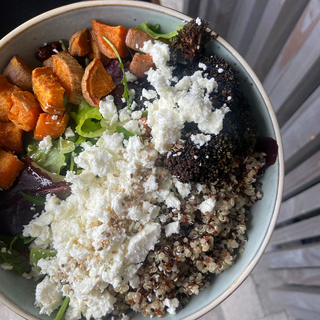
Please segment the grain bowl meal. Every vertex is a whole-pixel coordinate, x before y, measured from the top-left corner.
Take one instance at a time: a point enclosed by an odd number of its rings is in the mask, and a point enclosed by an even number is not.
[[[161,33],[160,26],[143,23],[129,29],[91,20],[91,27],[74,31],[67,43],[62,40],[41,44],[35,54],[42,66],[30,67],[16,54],[0,76],[0,174],[2,221],[0,228],[2,268],[19,272],[22,276],[36,281],[35,304],[41,314],[49,315],[59,308],[56,319],[101,319],[108,315],[128,318],[130,310],[152,317],[178,313],[192,296],[209,286],[211,279],[236,263],[238,254],[242,253],[248,240],[246,230],[251,206],[263,198],[263,187],[258,179],[277,158],[277,143],[271,138],[260,136],[258,124],[242,91],[232,65],[219,56],[206,54],[206,46],[215,36],[205,21],[197,18],[166,34]]]

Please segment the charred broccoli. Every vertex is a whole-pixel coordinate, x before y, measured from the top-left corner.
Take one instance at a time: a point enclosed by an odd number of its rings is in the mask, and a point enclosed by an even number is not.
[[[210,98],[213,110],[219,109],[223,106],[228,106],[230,110],[225,116],[223,124],[223,128],[218,135],[212,135],[210,140],[204,145],[200,147],[193,142],[191,136],[200,132],[196,125],[186,125],[186,129],[182,138],[164,156],[164,162],[169,171],[174,175],[182,182],[211,182],[223,176],[232,169],[234,160],[247,154],[252,151],[256,143],[258,133],[256,121],[250,111],[250,107],[241,90],[235,71],[230,64],[223,59],[215,56],[208,57],[203,55],[197,55],[195,60],[195,55],[191,51],[192,57],[187,64],[177,52],[178,48],[184,47],[183,43],[179,43],[179,47],[174,47],[171,64],[175,65],[174,76],[180,79],[185,76],[190,76],[196,71],[200,70],[199,64],[200,62],[206,65],[206,73],[208,78],[214,78],[218,84],[218,90],[211,93]],[[196,39],[202,39],[203,30],[199,30],[198,26],[194,21],[187,29],[190,34]],[[193,34],[201,32],[199,37]],[[176,45],[175,40],[171,44]],[[189,40],[187,40],[186,48]],[[180,42],[184,39],[179,39]]]
[[[192,20],[185,25],[178,32],[177,36],[174,37],[171,42],[172,47],[176,50],[174,54],[178,54],[182,59],[187,60],[191,60],[196,59],[205,52],[205,47],[208,42],[211,41],[216,34],[208,27],[209,23],[204,20],[196,19],[198,20]]]

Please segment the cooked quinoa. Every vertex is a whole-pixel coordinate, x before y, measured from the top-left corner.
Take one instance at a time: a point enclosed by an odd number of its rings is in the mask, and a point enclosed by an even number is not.
[[[181,199],[177,191],[175,195],[183,201],[182,209],[173,213],[169,211],[165,212],[169,221],[179,221],[181,226],[180,233],[166,237],[163,229],[160,241],[148,255],[142,266],[138,271],[140,282],[139,287],[135,289],[125,286],[115,294],[118,299],[113,314],[117,315],[128,312],[128,306],[135,311],[140,312],[144,315],[156,315],[160,317],[165,314],[168,301],[177,298],[179,302],[178,308],[183,308],[192,295],[197,294],[210,284],[211,275],[217,275],[235,263],[237,255],[245,250],[243,246],[247,241],[246,231],[249,211],[251,206],[257,201],[262,199],[261,185],[257,180],[257,172],[265,165],[264,153],[251,153],[248,157],[234,160],[233,169],[226,178],[206,185],[193,184],[190,195],[185,199]],[[199,211],[199,203],[212,198],[215,203],[215,211],[207,214]],[[235,171],[239,172],[241,166],[240,174],[234,175]]]

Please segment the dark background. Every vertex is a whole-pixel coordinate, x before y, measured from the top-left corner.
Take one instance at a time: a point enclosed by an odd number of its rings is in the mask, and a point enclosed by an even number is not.
[[[36,16],[49,10],[65,5],[73,3],[78,1],[62,0],[5,0],[1,0],[0,17],[0,39],[17,27],[23,23]]]
[[[36,16],[49,10],[69,4],[74,3],[80,1],[64,0],[4,0],[0,0],[0,39],[17,27],[23,23]],[[147,2],[151,1],[145,0]]]

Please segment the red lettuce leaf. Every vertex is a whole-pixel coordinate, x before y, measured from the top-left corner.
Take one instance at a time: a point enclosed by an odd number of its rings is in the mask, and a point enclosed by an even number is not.
[[[18,178],[10,189],[6,190],[0,191],[0,205],[1,209],[0,216],[1,220],[0,229],[0,234],[11,235],[18,235],[22,233],[24,225],[28,224],[32,219],[35,214],[41,212],[44,206],[39,205],[34,205],[23,196],[23,193],[33,196],[41,196],[45,197],[48,194],[56,194],[59,198],[64,199],[70,194],[70,184],[64,181],[62,176],[51,174],[37,166],[29,156],[24,160],[25,164],[25,167]]]

